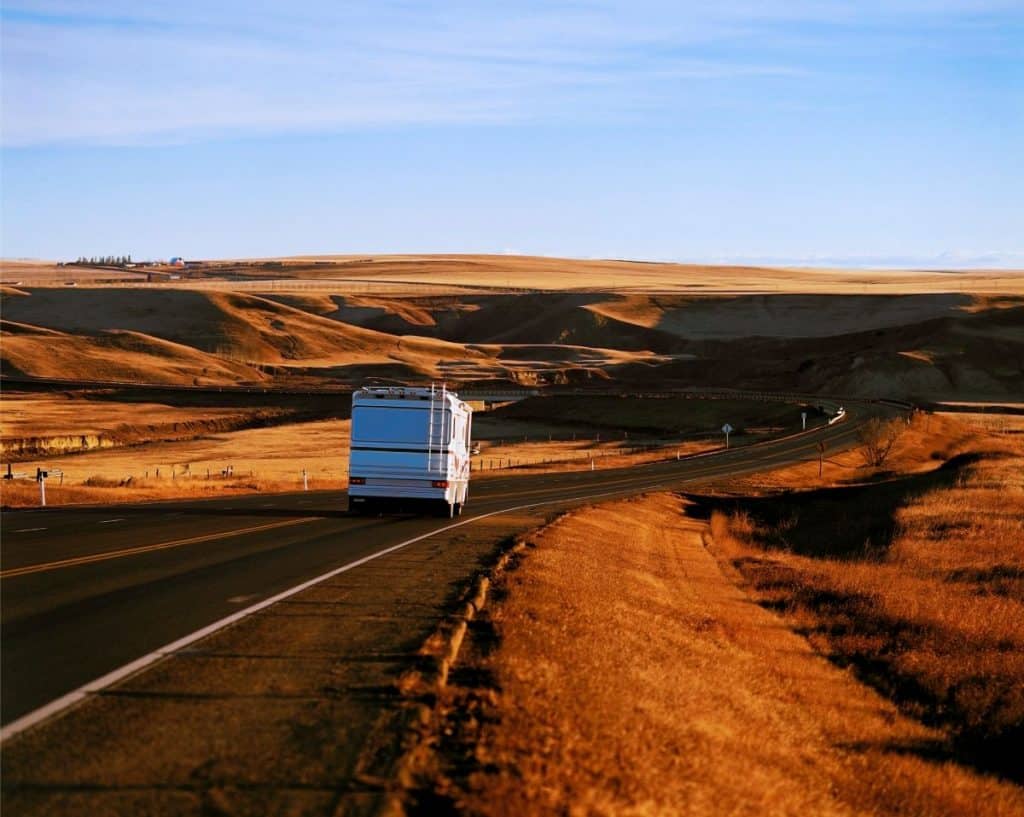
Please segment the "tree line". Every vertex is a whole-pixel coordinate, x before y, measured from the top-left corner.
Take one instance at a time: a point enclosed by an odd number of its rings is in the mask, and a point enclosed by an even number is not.
[[[89,257],[81,256],[76,259],[75,264],[86,265],[121,266],[133,263],[131,254],[120,256],[93,256]]]

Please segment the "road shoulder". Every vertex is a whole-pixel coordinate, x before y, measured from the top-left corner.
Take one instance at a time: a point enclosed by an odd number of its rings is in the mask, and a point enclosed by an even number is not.
[[[376,812],[393,780],[401,741],[417,711],[405,688],[410,679],[434,667],[429,641],[478,574],[487,570],[505,541],[544,522],[549,510],[536,509],[497,515],[433,535],[315,585],[232,624],[79,703],[61,715],[6,741],[2,752],[3,812],[17,815],[363,814]]]

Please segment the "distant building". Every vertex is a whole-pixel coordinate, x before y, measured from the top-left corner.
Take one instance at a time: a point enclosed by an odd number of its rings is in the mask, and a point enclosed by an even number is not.
[[[171,266],[180,267],[185,267],[186,265],[184,258],[180,257],[172,257],[169,262]]]

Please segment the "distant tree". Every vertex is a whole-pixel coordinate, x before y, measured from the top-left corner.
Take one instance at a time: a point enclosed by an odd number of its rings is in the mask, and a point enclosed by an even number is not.
[[[879,418],[871,418],[859,430],[860,453],[866,464],[875,467],[881,466],[890,454],[903,429],[903,425],[900,420],[895,419],[886,421]]]

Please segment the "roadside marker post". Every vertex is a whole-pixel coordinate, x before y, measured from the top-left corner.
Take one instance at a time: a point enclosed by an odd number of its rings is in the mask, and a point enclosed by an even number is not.
[[[807,414],[806,410],[801,412],[802,426],[802,430],[806,430],[807,426]]]
[[[45,507],[47,503],[46,498],[46,491],[45,487],[46,483],[46,479],[48,475],[47,471],[37,468],[37,477],[36,477],[40,487],[40,505]]]
[[[303,485],[303,490],[308,492],[308,477],[306,469],[302,469]]]
[[[726,441],[726,448],[729,449],[729,436],[734,429],[730,424],[726,423],[722,426],[722,431],[725,435]]]
[[[823,441],[819,441],[817,445],[819,452],[819,480],[822,476],[823,470],[823,455],[825,451],[825,444]]]

